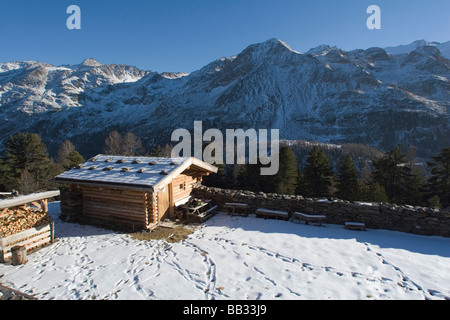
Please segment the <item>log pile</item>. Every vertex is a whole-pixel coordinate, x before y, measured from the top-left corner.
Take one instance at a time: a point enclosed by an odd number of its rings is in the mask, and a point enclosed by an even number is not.
[[[36,203],[31,206],[24,205],[19,207],[12,208],[8,208],[1,210],[0,215],[0,237],[5,237],[36,227],[49,223],[51,220],[45,207],[45,205],[42,206],[38,203]]]
[[[66,191],[61,193],[61,214],[60,218],[65,221],[70,221],[75,218],[83,214],[83,199],[81,191],[73,190],[71,191]]]

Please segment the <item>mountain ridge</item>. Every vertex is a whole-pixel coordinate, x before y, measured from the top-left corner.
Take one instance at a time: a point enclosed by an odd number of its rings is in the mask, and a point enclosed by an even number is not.
[[[202,120],[205,128],[232,128],[279,129],[281,139],[309,140],[327,143],[341,143],[350,142],[363,143],[386,150],[399,143],[417,146],[422,156],[430,156],[448,143],[450,100],[450,61],[442,56],[437,44],[416,47],[408,53],[392,54],[381,48],[359,49],[348,51],[326,45],[316,47],[304,53],[297,52],[280,39],[270,39],[265,42],[251,45],[235,56],[220,58],[189,74],[145,71],[126,65],[106,65],[90,58],[75,66],[55,66],[39,62],[16,62],[0,63],[0,104],[3,123],[0,127],[2,138],[19,131],[38,132],[52,148],[66,138],[72,139],[79,149],[88,154],[101,150],[104,138],[110,130],[133,131],[149,145],[168,142],[174,129],[182,127],[191,130],[195,120]]]

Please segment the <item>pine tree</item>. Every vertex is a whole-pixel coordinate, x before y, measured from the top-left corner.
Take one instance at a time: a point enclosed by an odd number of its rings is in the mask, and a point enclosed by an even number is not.
[[[203,178],[203,185],[210,187],[225,188],[226,184],[226,168],[225,164],[217,164],[213,163],[212,165],[213,165],[218,168],[218,172],[215,174],[210,175]]]
[[[273,179],[273,185],[275,193],[284,194],[295,194],[298,180],[298,172],[297,161],[291,148],[286,146],[281,148],[280,147],[279,158],[279,172],[274,176],[267,179]]]
[[[225,183],[223,187],[223,188],[228,189],[235,189],[237,184],[235,170],[236,172],[236,165],[226,165],[225,170]]]
[[[6,185],[5,173],[7,172],[6,166],[4,161],[2,157],[0,157],[0,189],[3,193],[4,192],[8,191]]]
[[[389,202],[389,200],[386,194],[384,187],[382,187],[379,183],[372,181],[371,180],[368,184],[364,184],[360,185],[361,195],[361,200],[372,202],[385,202],[385,203]]]
[[[427,185],[428,193],[429,197],[438,196],[444,208],[450,205],[450,147],[445,147],[447,148],[443,148],[438,156],[432,158],[432,161],[427,162],[428,167],[431,168],[431,176],[428,180]]]
[[[300,170],[298,170],[297,177],[296,195],[301,195],[303,196],[307,194],[306,188],[305,185],[305,178],[303,172]]]
[[[394,149],[387,153],[385,156],[373,161],[374,170],[372,174],[374,182],[378,183],[384,188],[389,199],[389,201],[402,204],[402,203],[406,203],[409,197],[408,189],[414,177],[411,172],[411,169],[406,160],[406,155],[401,152],[401,144]]]
[[[156,146],[158,147],[152,148],[152,150],[150,154],[150,156],[155,157],[162,157],[162,154],[163,150],[161,146],[160,145]]]
[[[76,151],[74,150],[67,155],[62,164],[64,170],[69,170],[84,162],[85,162],[85,160],[83,156]]]
[[[408,186],[406,190],[406,199],[405,204],[408,204],[418,206],[426,205],[426,185],[425,178],[422,172],[419,168],[411,168],[411,178],[409,182]]]
[[[261,165],[259,164],[244,164],[240,165],[237,178],[238,186],[242,189],[256,192],[261,191],[271,192],[267,189],[273,190],[266,185],[261,188],[261,177],[260,173]]]
[[[3,161],[2,175],[3,179],[2,183],[7,190],[20,189],[20,182],[21,177],[27,181],[33,179],[33,192],[45,189],[48,185],[48,181],[57,171],[55,166],[48,156],[45,145],[42,141],[39,135],[31,133],[19,133],[10,137],[6,144],[6,150],[4,154]],[[28,187],[32,185],[31,183],[27,183]]]
[[[437,195],[436,195],[429,199],[428,204],[429,207],[438,209],[442,209],[442,205],[440,201],[440,197]]]
[[[304,171],[305,189],[307,196],[318,197],[326,197],[330,195],[330,188],[332,185],[332,178],[333,174],[332,170],[330,166],[330,161],[327,157],[322,149],[316,146],[314,146],[307,158],[307,164]]]
[[[342,199],[345,200],[353,201],[357,200],[360,195],[359,185],[358,178],[358,174],[353,161],[350,155],[348,154],[342,163],[339,169],[337,188],[338,188],[337,196]]]

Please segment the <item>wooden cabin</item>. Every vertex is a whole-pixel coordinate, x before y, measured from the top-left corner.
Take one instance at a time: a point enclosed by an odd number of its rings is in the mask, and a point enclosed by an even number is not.
[[[74,211],[86,218],[90,218],[116,224],[129,226],[135,229],[150,229],[166,218],[171,218],[175,216],[175,208],[183,204],[189,200],[195,183],[202,181],[202,177],[217,172],[217,168],[195,158],[173,158],[131,157],[99,155],[81,165],[56,177],[55,181],[61,184],[68,185],[68,197],[71,201],[64,202],[65,198],[62,194],[61,211],[61,216],[73,216]]]

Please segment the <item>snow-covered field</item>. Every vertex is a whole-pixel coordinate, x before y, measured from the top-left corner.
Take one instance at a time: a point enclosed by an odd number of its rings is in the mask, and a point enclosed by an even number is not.
[[[220,213],[200,227],[183,242],[170,244],[163,240],[135,241],[130,236],[94,227],[65,223],[58,219],[59,203],[49,205],[55,223],[57,243],[30,255],[27,265],[16,267],[6,264],[0,264],[0,282],[41,299],[180,299],[197,300],[212,299],[263,300],[282,299],[450,299],[450,239],[437,237],[427,237],[382,230],[369,230],[365,232],[344,230],[341,226],[327,225],[323,227],[311,226],[283,221],[267,220],[251,217],[231,217]]]

